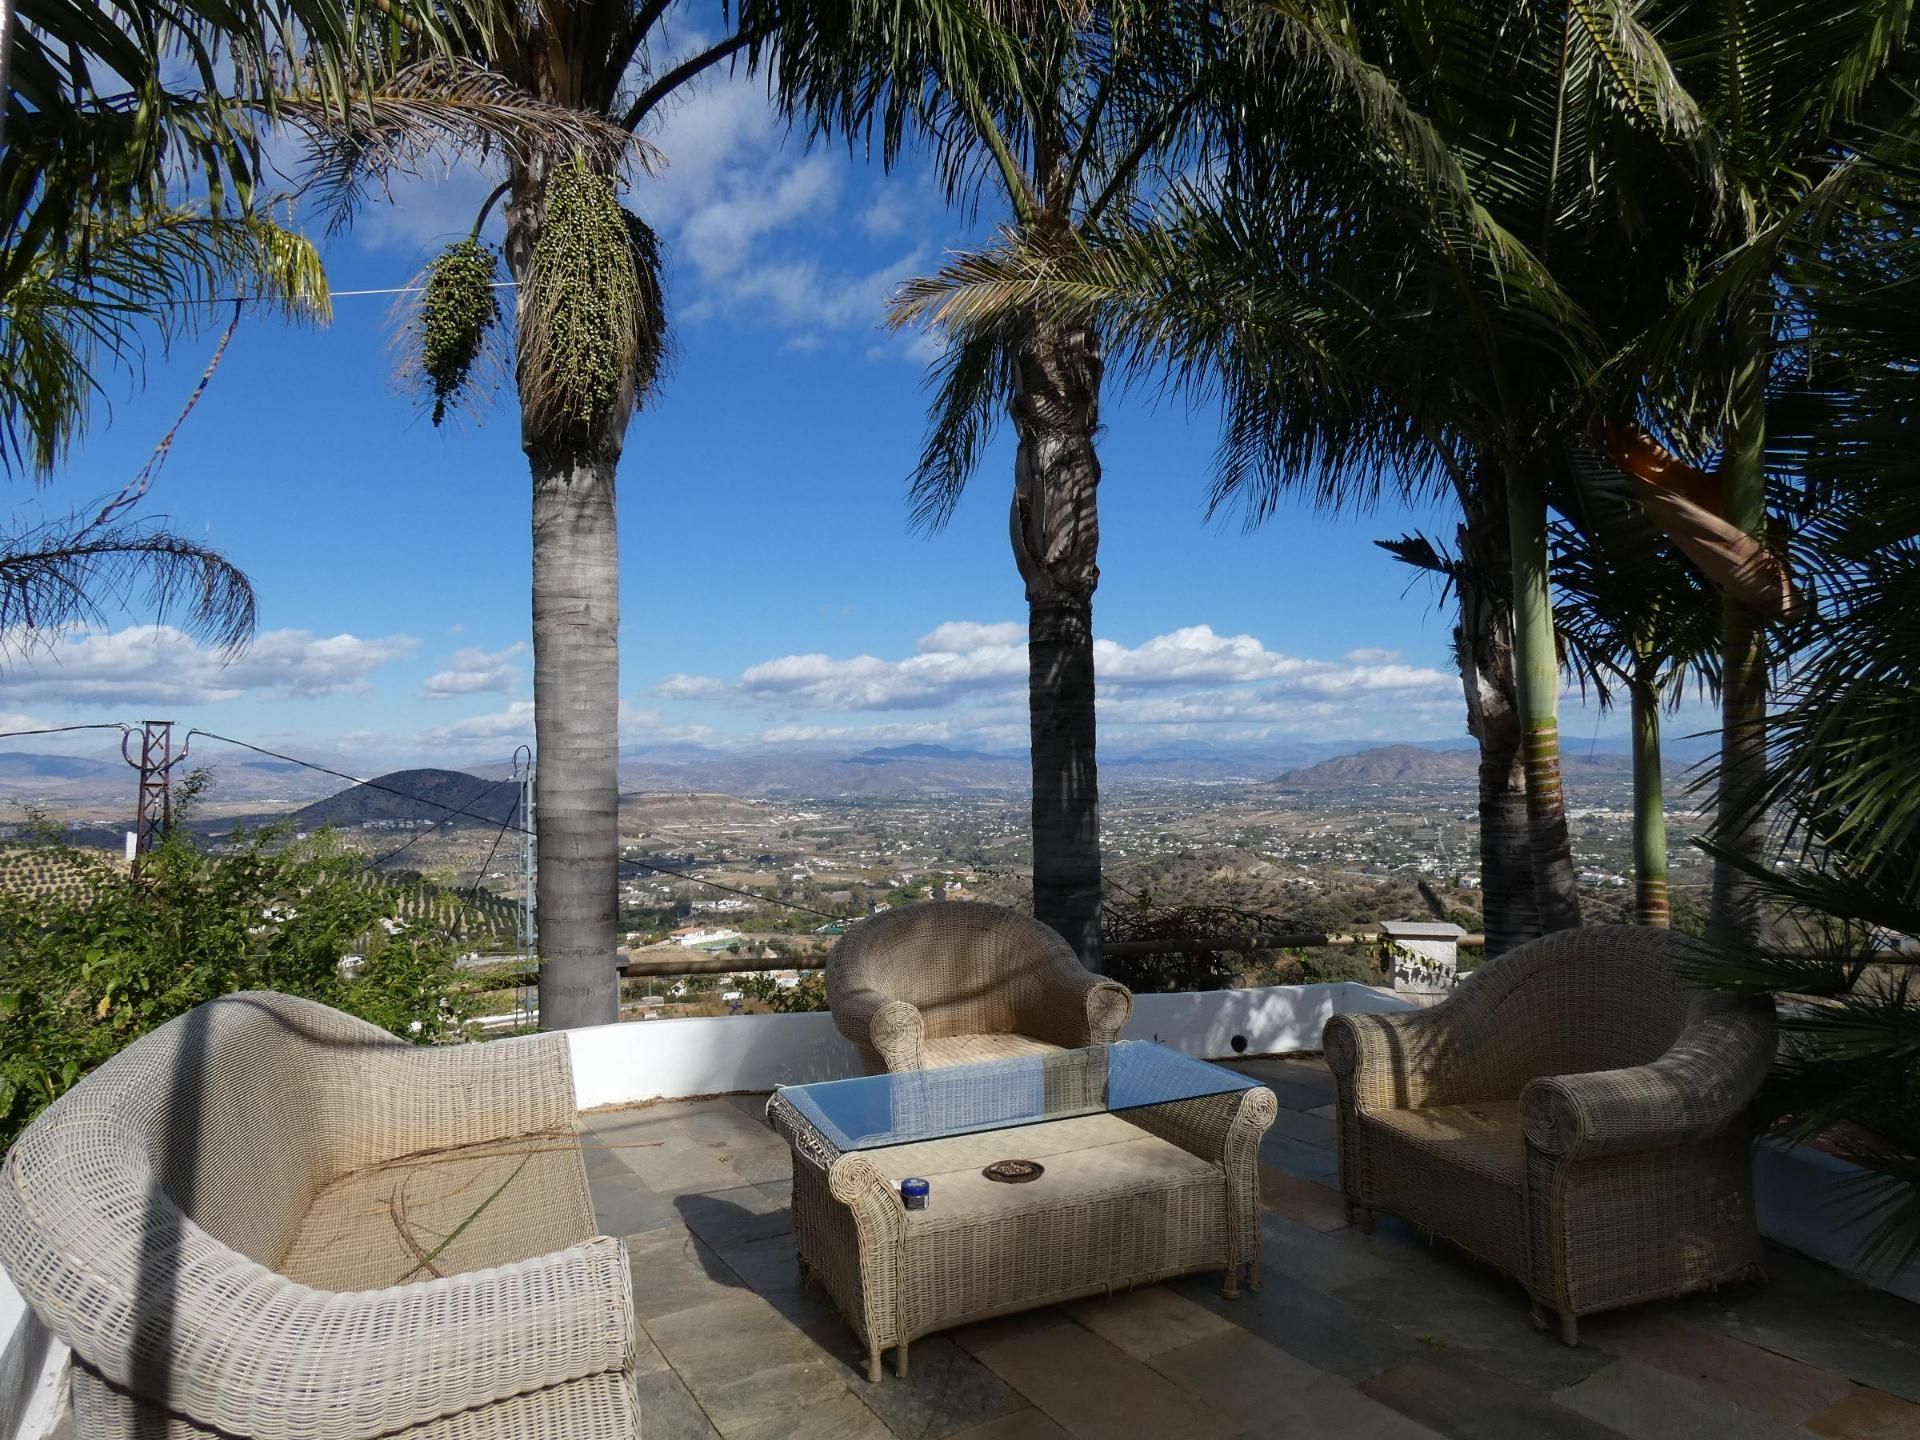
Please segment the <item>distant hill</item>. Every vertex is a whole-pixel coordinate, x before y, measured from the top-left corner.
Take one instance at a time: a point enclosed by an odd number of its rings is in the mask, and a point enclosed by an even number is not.
[[[937,744],[916,743],[890,747],[875,747],[849,758],[846,763],[861,765],[877,765],[911,761],[1000,761],[1006,758],[979,751],[955,748]]]
[[[1478,776],[1478,751],[1468,750],[1436,750],[1398,743],[1338,757],[1280,775],[1274,783],[1291,788],[1317,789],[1366,784],[1394,784],[1472,780]]]
[[[1406,744],[1393,744],[1331,758],[1307,767],[1286,772],[1272,782],[1276,786],[1293,789],[1326,789],[1354,785],[1477,782],[1479,759],[1477,748],[1435,749]],[[1562,754],[1563,771],[1593,775],[1631,770],[1630,756],[1615,751],[1597,750],[1590,754],[1582,751]]]
[[[0,752],[0,777],[50,779],[91,779],[131,773],[124,765],[119,767],[100,761],[71,756],[23,752]]]
[[[327,826],[346,828],[376,821],[411,820],[437,821],[460,809],[467,812],[447,822],[450,827],[469,825],[501,826],[508,822],[519,801],[518,787],[510,782],[489,781],[463,772],[435,769],[415,769],[392,772],[375,778],[378,790],[369,785],[354,786],[297,811],[290,817],[297,828],[312,829]]]

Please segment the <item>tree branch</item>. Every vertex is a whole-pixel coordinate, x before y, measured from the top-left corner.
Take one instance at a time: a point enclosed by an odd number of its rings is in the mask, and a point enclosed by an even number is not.
[[[657,105],[681,86],[706,70],[770,34],[766,29],[743,32],[691,58],[667,72],[638,97],[621,121],[622,127],[632,132]]]

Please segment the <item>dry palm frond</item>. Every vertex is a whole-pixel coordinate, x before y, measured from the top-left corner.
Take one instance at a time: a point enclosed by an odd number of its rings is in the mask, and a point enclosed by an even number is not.
[[[254,593],[246,575],[214,551],[146,522],[101,526],[73,517],[0,535],[0,657],[16,656],[54,645],[75,626],[103,620],[108,606],[128,606],[140,600],[155,623],[174,623],[193,637],[208,640],[229,654],[237,653],[253,635],[256,609]]]
[[[413,173],[433,157],[502,158],[514,166],[538,156],[580,155],[597,172],[612,173],[629,164],[651,174],[663,163],[659,151],[604,116],[537,99],[491,68],[470,60],[441,58],[409,65],[341,106],[321,93],[287,85],[277,103],[279,113],[305,132],[315,148],[306,182],[338,225],[344,222],[367,183],[381,182],[391,175]]]

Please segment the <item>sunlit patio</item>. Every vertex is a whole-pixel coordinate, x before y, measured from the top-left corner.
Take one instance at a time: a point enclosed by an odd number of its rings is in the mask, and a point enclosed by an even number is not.
[[[916,1342],[910,1379],[865,1380],[860,1343],[820,1290],[801,1283],[789,1215],[791,1155],[763,1118],[766,1096],[747,1094],[588,1111],[580,1118],[597,1227],[627,1242],[640,1337],[640,1407],[646,1440],[865,1440],[1044,1440],[1048,1437],[1455,1437],[1908,1436],[1920,1434],[1920,1312],[1785,1249],[1769,1248],[1766,1283],[1591,1318],[1576,1349],[1534,1329],[1520,1288],[1384,1215],[1370,1235],[1347,1223],[1335,1177],[1333,1083],[1318,1056],[1294,1055],[1236,1062],[1276,1093],[1281,1110],[1260,1148],[1262,1287],[1238,1300],[1222,1299],[1218,1275],[1202,1275],[973,1325]]]

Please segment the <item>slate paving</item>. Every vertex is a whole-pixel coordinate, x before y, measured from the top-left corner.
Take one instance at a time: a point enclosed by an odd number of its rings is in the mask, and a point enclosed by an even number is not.
[[[788,1213],[790,1165],[784,1145],[761,1122],[762,1096],[660,1104],[584,1115],[593,1198],[603,1229],[628,1238],[638,1315],[650,1341],[641,1363],[645,1435],[679,1440],[1144,1440],[1149,1437],[1447,1440],[1681,1440],[1684,1436],[1920,1440],[1920,1308],[1859,1287],[1839,1273],[1784,1251],[1769,1253],[1769,1282],[1587,1320],[1575,1350],[1533,1329],[1524,1295],[1505,1279],[1385,1216],[1369,1236],[1346,1224],[1332,1139],[1332,1081],[1317,1057],[1281,1056],[1236,1062],[1275,1090],[1284,1110],[1262,1149],[1262,1290],[1229,1302],[1206,1275],[986,1322],[914,1343],[912,1378],[866,1383],[858,1343],[823,1295],[800,1281]]]

